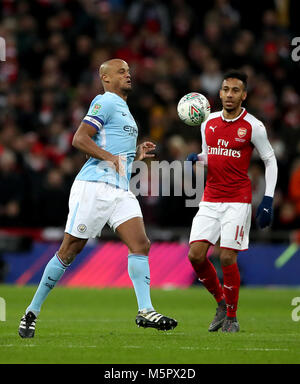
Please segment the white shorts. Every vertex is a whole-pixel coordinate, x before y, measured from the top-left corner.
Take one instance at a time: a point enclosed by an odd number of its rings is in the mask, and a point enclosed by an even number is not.
[[[72,186],[69,199],[69,211],[65,231],[66,232],[76,237],[85,239],[94,238],[101,235],[101,232],[106,223],[115,230],[121,224],[134,217],[142,217],[141,209],[138,201],[132,192],[117,188],[109,184],[101,182],[94,182],[75,180]]]
[[[207,241],[214,245],[220,237],[220,247],[243,251],[242,250],[248,249],[250,227],[251,225],[251,204],[243,203],[221,203],[201,202],[199,205],[199,209],[193,220],[190,237],[190,244],[197,241]]]

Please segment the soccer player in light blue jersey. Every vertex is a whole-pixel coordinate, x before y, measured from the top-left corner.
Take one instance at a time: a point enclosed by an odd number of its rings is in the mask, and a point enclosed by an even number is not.
[[[36,321],[43,303],[50,292],[61,278],[68,267],[84,247],[88,239],[100,236],[102,229],[106,223],[113,229],[128,248],[128,272],[133,284],[138,304],[138,313],[135,321],[138,326],[155,328],[161,330],[168,330],[177,327],[177,321],[156,312],[152,304],[150,294],[150,273],[148,259],[150,242],[146,235],[141,210],[137,199],[129,189],[129,183],[133,161],[155,156],[149,152],[155,150],[155,145],[151,142],[145,142],[136,147],[138,128],[131,114],[127,104],[127,97],[131,89],[131,78],[128,64],[124,61],[119,59],[113,59],[102,63],[99,73],[105,93],[94,98],[87,113],[75,134],[72,145],[89,156],[76,178],[71,189],[69,201],[69,212],[63,241],[59,249],[46,266],[38,288],[20,323],[19,330],[19,335],[24,338],[34,337]]]

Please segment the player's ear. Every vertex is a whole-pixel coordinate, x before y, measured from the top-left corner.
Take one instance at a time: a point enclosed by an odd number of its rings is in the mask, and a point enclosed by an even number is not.
[[[244,91],[242,95],[242,101],[244,101],[246,99],[247,95],[247,91]]]
[[[109,75],[105,73],[101,75],[100,78],[103,84],[104,83],[109,83]]]

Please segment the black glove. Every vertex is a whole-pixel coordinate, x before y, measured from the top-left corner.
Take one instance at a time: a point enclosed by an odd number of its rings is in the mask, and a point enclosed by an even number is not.
[[[273,198],[269,196],[264,196],[262,201],[257,209],[256,218],[260,227],[260,228],[264,228],[270,225],[272,220],[273,214],[272,203],[273,205]]]
[[[193,162],[191,163],[194,164],[200,159],[198,159],[198,155],[196,153],[192,153],[188,155],[186,160],[189,161]]]

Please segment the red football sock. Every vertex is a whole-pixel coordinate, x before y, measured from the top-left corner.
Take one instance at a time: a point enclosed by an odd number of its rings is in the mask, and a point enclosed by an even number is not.
[[[240,279],[240,275],[237,263],[227,266],[222,266],[223,274],[223,286],[227,308],[227,317],[236,317],[237,306],[238,302],[239,295]]]
[[[223,299],[225,298],[222,286],[219,280],[215,269],[213,265],[209,260],[207,257],[201,264],[191,263],[199,279],[209,292],[213,295],[217,302],[218,303]]]

